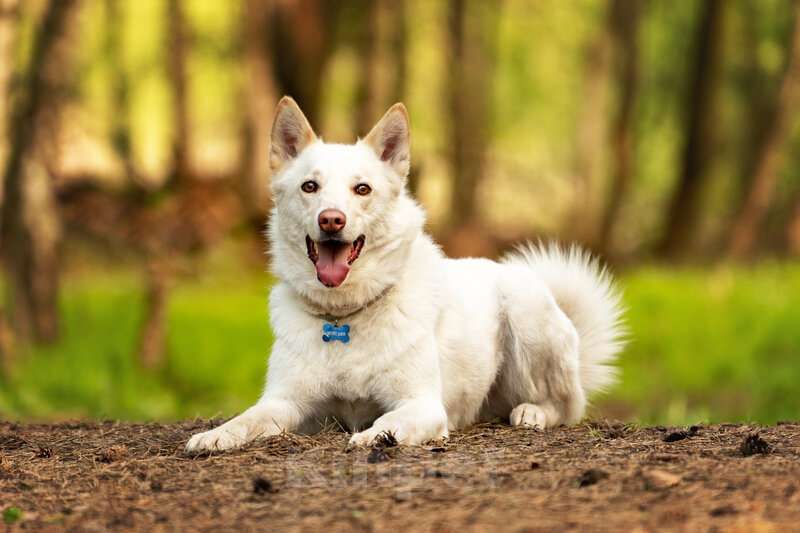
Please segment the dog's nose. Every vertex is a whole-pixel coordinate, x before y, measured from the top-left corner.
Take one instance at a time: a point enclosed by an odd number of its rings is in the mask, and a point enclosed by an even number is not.
[[[346,217],[344,213],[337,209],[326,209],[319,214],[318,223],[321,230],[327,233],[335,233],[340,231],[346,226]]]

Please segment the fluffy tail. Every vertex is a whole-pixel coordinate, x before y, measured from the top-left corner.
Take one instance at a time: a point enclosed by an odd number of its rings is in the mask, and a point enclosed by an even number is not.
[[[558,305],[571,321],[579,334],[581,382],[586,393],[605,390],[616,381],[617,369],[612,365],[625,343],[625,331],[622,318],[623,310],[620,293],[608,271],[590,253],[575,245],[565,249],[554,243],[540,244],[523,246],[506,258],[506,262],[526,264],[536,272],[553,294]]]

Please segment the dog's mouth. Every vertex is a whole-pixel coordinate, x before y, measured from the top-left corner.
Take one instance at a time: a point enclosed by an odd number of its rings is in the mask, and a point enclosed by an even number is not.
[[[365,239],[364,235],[359,236],[355,241],[350,242],[334,239],[329,239],[317,242],[306,236],[307,255],[315,266],[318,280],[325,286],[330,288],[340,286],[345,280],[350,270],[350,266],[358,259],[364,245]]]

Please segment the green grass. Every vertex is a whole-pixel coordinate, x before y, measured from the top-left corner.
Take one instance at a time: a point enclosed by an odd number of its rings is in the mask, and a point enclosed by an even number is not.
[[[171,293],[168,312],[168,330],[165,363],[161,369],[150,372],[141,369],[136,358],[137,331],[142,321],[141,283],[136,277],[125,274],[83,276],[66,284],[62,299],[63,337],[56,345],[35,350],[17,360],[9,377],[0,383],[0,414],[47,419],[81,417],[145,420],[232,414],[257,398],[263,383],[271,340],[266,306],[269,279],[267,275],[248,273],[242,277],[212,278],[180,283]]]
[[[769,423],[784,419],[797,419],[800,412],[800,281],[800,265],[768,264],[752,269],[726,267],[710,271],[696,270],[670,271],[657,268],[640,269],[624,278],[631,342],[621,359],[622,381],[605,404],[625,406],[631,415],[643,422],[679,423],[698,421],[755,421]]]
[[[270,279],[265,273],[228,272],[181,282],[171,294],[168,317],[169,331],[164,367],[150,373],[139,369],[135,355],[136,332],[142,319],[142,300],[139,280],[131,274],[121,273],[69,276],[63,296],[63,338],[57,345],[36,349],[17,360],[10,375],[0,382],[0,417],[46,419],[83,417],[146,420],[234,414],[257,399],[262,386],[270,343],[266,301]],[[632,340],[621,359],[622,381],[599,405],[595,413],[641,422],[678,424],[702,421],[755,421],[767,423],[798,417],[800,410],[800,300],[800,265],[768,264],[753,269],[673,270],[650,267],[630,272],[622,278]]]

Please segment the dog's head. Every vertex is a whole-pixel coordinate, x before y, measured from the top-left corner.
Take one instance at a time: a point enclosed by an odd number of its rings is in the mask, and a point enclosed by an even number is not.
[[[327,144],[318,139],[295,101],[285,96],[277,106],[271,136],[270,165],[273,171],[272,188],[274,203],[270,232],[274,268],[279,276],[290,283],[304,295],[320,303],[356,303],[392,281],[391,270],[397,270],[403,254],[402,250],[421,230],[423,219],[422,211],[406,194],[405,185],[410,163],[409,115],[402,103],[392,106],[366,137],[351,145]]]

